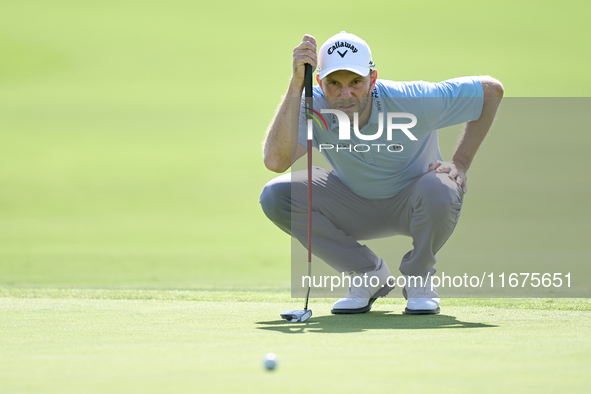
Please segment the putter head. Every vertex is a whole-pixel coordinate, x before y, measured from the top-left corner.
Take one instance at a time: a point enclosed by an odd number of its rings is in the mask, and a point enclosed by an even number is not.
[[[307,309],[303,310],[293,310],[285,311],[280,314],[281,318],[287,320],[285,321],[293,323],[296,322],[304,322],[309,319],[312,315],[312,311],[310,309]]]

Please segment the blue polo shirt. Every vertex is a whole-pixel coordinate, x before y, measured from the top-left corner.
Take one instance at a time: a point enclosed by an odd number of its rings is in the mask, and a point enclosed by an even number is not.
[[[312,144],[328,161],[341,181],[355,193],[372,200],[383,199],[394,196],[416,179],[427,172],[429,163],[442,159],[438,143],[438,129],[478,119],[483,108],[483,90],[478,77],[461,77],[437,83],[431,83],[422,81],[400,82],[378,80],[372,93],[370,121],[358,132],[366,136],[377,135],[381,116],[383,120],[383,130],[381,136],[374,140],[359,139],[350,124],[350,139],[339,140],[339,123],[336,115],[326,113],[322,115],[328,126],[328,130],[322,121],[314,123]],[[408,130],[416,140],[411,140],[401,129],[394,129],[389,140],[387,130],[387,113],[406,113],[416,116],[416,125]],[[314,101],[314,109],[320,113],[322,109],[329,109],[320,86],[316,86],[313,91]],[[298,142],[306,148],[307,142],[307,127],[303,106],[300,115]],[[391,120],[395,124],[407,124],[411,122],[410,118],[396,117]]]

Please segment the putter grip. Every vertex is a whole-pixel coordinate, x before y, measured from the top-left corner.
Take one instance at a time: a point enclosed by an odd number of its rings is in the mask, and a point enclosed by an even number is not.
[[[306,62],[305,67],[305,97],[312,97],[312,86],[313,82],[312,73],[312,66]]]

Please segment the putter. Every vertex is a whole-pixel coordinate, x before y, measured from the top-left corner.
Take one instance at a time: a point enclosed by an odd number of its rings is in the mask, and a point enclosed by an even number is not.
[[[308,277],[311,277],[311,260],[312,256],[311,249],[312,245],[311,236],[312,214],[312,134],[313,127],[311,114],[313,106],[312,89],[312,66],[309,64],[305,64],[305,101],[307,128],[307,149],[308,189],[307,187],[308,195]],[[298,322],[304,322],[312,316],[312,312],[308,307],[309,297],[311,289],[310,282],[307,291],[305,306],[304,310],[291,310],[280,313],[281,318],[291,323]]]

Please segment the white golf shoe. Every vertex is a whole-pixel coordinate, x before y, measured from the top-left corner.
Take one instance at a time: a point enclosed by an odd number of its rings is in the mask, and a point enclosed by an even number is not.
[[[378,297],[384,297],[395,287],[395,283],[389,284],[388,279],[390,276],[390,272],[387,266],[384,262],[380,262],[380,266],[378,269],[361,274],[351,273],[351,284],[344,298],[340,299],[334,303],[331,313],[336,314],[351,314],[364,313],[370,311],[373,304]],[[377,282],[371,277],[378,277]],[[376,286],[371,286],[377,284]]]
[[[406,285],[402,292],[407,301],[407,306],[404,313],[408,314],[420,315],[427,314],[436,314],[440,313],[440,299],[436,288],[432,284],[432,273],[427,278],[411,277],[405,274]]]

